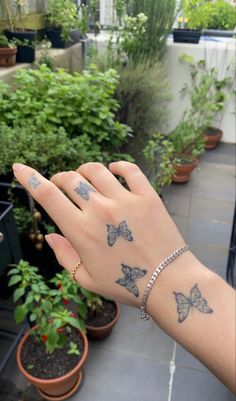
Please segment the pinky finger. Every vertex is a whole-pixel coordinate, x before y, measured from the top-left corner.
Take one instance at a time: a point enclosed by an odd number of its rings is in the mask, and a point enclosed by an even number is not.
[[[51,234],[44,236],[48,244],[53,250],[59,264],[63,267],[70,273],[75,265],[77,264],[80,259],[79,256],[68,240],[62,236],[58,234]],[[91,279],[82,262],[75,274],[75,278],[79,283],[82,286],[86,288],[90,287],[90,283]]]

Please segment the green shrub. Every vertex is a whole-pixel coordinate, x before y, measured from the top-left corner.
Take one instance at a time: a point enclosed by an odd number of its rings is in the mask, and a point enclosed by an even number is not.
[[[75,168],[81,163],[93,160],[104,162],[129,157],[119,153],[130,132],[130,129],[116,121],[115,116],[119,108],[118,102],[113,98],[118,82],[118,74],[113,70],[109,70],[104,73],[99,72],[95,67],[80,74],[71,75],[63,70],[53,72],[43,64],[36,70],[27,69],[19,71],[16,75],[16,81],[17,89],[13,93],[6,84],[0,84],[0,134],[1,140],[0,173],[6,173],[14,161],[29,163],[42,172],[45,168],[51,173],[59,170]]]
[[[235,6],[223,0],[209,1],[211,0],[184,0],[184,12],[188,20],[188,27],[196,29],[212,29],[233,30],[236,24],[235,15]]]

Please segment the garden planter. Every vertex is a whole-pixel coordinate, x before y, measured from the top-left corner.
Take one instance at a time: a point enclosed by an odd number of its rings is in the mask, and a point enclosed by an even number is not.
[[[29,382],[35,386],[37,390],[44,399],[49,400],[64,400],[71,396],[79,387],[81,383],[82,377],[82,368],[87,358],[88,352],[88,342],[87,338],[83,332],[77,331],[81,338],[84,345],[83,353],[80,359],[76,365],[67,373],[62,376],[50,379],[42,379],[34,376],[29,373],[24,367],[22,361],[22,357],[24,353],[24,348],[27,344],[30,338],[30,332],[36,328],[34,327],[26,333],[23,337],[18,346],[17,351],[17,363],[20,370],[23,375]],[[60,353],[63,351],[60,349]]]
[[[81,38],[81,36],[80,32],[76,29],[72,30],[71,33],[71,40],[70,40],[66,42],[61,38],[61,29],[59,28],[50,28],[48,29],[47,30],[47,37],[50,42],[51,42],[52,46],[52,48],[60,48],[62,49],[67,48],[79,42]]]
[[[7,35],[8,40],[12,40],[14,39],[18,40],[22,42],[24,41],[28,41],[29,45],[17,45],[17,49],[16,62],[19,63],[33,63],[35,60],[35,53],[34,42],[36,38],[36,34],[35,31],[14,32],[9,31],[5,31],[6,37]]]
[[[15,66],[14,65],[16,64],[16,60],[17,48],[0,48],[0,67],[5,67],[3,68]]]
[[[191,172],[194,170],[198,163],[197,159],[193,157],[192,162],[186,163],[187,162],[183,162],[183,164],[173,164],[173,166],[175,170],[175,172],[172,178],[172,182],[179,183],[185,183],[189,181]]]
[[[175,29],[174,28],[173,33],[174,42],[179,43],[189,43],[198,44],[200,39],[201,33],[202,33],[201,30],[180,29]]]
[[[204,133],[205,143],[205,149],[210,150],[215,148],[219,142],[223,135],[223,131],[217,128],[212,127],[208,127]]]
[[[95,318],[89,319],[89,323],[86,322],[86,328],[88,337],[93,340],[99,340],[97,341],[103,340],[109,336],[114,326],[117,322],[119,318],[120,314],[120,308],[118,303],[114,301],[111,301],[103,300],[103,304],[105,302],[112,303],[115,307],[115,309],[114,316],[110,322],[104,325],[99,326],[100,322],[100,317],[102,321],[104,317],[97,313]]]

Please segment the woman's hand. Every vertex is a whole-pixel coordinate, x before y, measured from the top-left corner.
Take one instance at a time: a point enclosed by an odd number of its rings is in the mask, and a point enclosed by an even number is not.
[[[176,249],[184,244],[183,240],[171,218],[166,211],[162,202],[140,169],[134,164],[122,161],[110,164],[109,170],[99,163],[88,163],[79,167],[77,171],[62,172],[55,175],[48,181],[32,168],[16,163],[13,168],[16,178],[30,193],[35,200],[43,207],[59,228],[63,236],[55,234],[46,235],[46,240],[53,250],[59,263],[70,272],[81,258],[82,264],[78,269],[75,276],[78,281],[83,287],[100,294],[134,306],[140,305],[144,289],[157,265]],[[124,178],[129,188],[127,191],[115,177],[114,174]]]

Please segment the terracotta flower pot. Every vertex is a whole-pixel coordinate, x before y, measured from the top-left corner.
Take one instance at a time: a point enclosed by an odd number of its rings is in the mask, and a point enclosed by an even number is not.
[[[223,135],[223,131],[217,128],[211,127],[210,127],[204,132],[205,144],[205,149],[210,150],[215,148],[219,142]]]
[[[188,163],[178,164],[173,164],[175,171],[174,175],[172,177],[172,182],[179,183],[185,183],[189,181],[191,172],[194,170],[198,163],[198,161],[195,157],[194,159],[193,157],[192,162]]]
[[[16,63],[16,58],[17,48],[0,48],[0,67],[10,67],[15,65]]]
[[[35,330],[35,326],[24,335],[19,344],[17,350],[17,363],[20,370],[23,375],[30,383],[34,385],[43,398],[49,400],[64,400],[66,399],[76,392],[81,383],[82,377],[82,368],[87,358],[88,352],[88,341],[86,336],[82,331],[78,331],[84,343],[84,351],[82,356],[77,365],[69,372],[63,376],[53,379],[41,379],[33,376],[28,373],[24,368],[21,361],[21,356],[22,348],[29,336],[31,331]]]
[[[120,308],[118,303],[114,301],[113,301],[116,307],[116,314],[113,320],[108,324],[104,326],[98,327],[94,327],[86,324],[87,336],[93,340],[99,340],[97,341],[103,340],[109,336],[113,328],[117,322],[119,318],[120,314]]]

